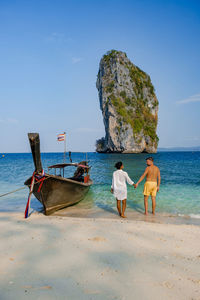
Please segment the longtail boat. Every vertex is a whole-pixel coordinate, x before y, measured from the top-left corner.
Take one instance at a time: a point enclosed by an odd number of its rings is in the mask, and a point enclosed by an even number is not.
[[[75,204],[83,200],[85,196],[93,182],[90,178],[89,172],[90,168],[87,161],[83,161],[79,163],[66,163],[53,165],[48,167],[48,173],[44,173],[42,166],[40,150],[40,141],[38,133],[28,133],[28,136],[31,148],[35,169],[33,176],[27,179],[24,184],[28,186],[31,191],[31,186],[34,176],[34,184],[32,188],[32,191],[35,197],[40,201],[43,206],[45,215],[49,215],[56,211],[61,209]],[[66,167],[74,167],[76,168],[75,172],[73,176],[68,178],[64,177],[64,172]],[[49,173],[50,170],[54,170],[54,174]]]

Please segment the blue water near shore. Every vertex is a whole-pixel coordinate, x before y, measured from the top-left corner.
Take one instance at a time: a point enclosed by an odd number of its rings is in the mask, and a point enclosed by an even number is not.
[[[155,160],[155,164],[158,165],[161,171],[162,183],[157,199],[157,211],[161,213],[166,213],[178,215],[189,215],[193,217],[200,218],[200,152],[160,152],[153,155]],[[123,161],[125,169],[133,180],[137,181],[145,168],[145,162],[146,154],[108,154],[88,153],[88,158],[92,167],[91,174],[94,184],[85,198],[81,203],[81,207],[109,207],[114,208],[116,204],[113,196],[110,192],[110,188],[115,161]],[[0,158],[0,194],[2,194],[16,189],[22,187],[25,180],[32,175],[34,168],[31,153],[24,153],[22,154],[5,154],[5,158]],[[4,197],[0,197],[0,212],[5,211],[24,211],[28,194],[28,188]],[[136,191],[132,186],[128,186],[128,194],[127,207],[136,211],[143,209],[143,181]],[[62,162],[63,157],[62,153],[42,153],[42,160],[43,166],[46,172],[49,165]],[[73,162],[78,162],[85,159],[85,153],[72,153]],[[41,210],[41,205],[33,196],[31,204],[32,208],[36,210]]]

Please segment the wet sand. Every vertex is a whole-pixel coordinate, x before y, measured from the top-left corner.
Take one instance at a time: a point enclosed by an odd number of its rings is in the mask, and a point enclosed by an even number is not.
[[[25,220],[22,213],[0,213],[0,233],[1,237],[0,252],[0,299],[82,299],[102,300],[113,299],[125,300],[140,299],[175,299],[191,299],[195,300],[200,299],[200,227],[195,225],[167,224],[152,221],[152,215],[147,222],[135,219],[127,212],[128,220],[120,219],[114,212],[107,217],[104,211],[104,219],[100,216],[83,218],[77,217],[48,216],[38,213],[33,213],[29,219]],[[153,218],[159,221],[159,215]]]
[[[127,208],[126,213],[127,219],[131,220],[149,222],[155,223],[170,224],[178,224],[195,225],[200,226],[200,219],[191,218],[190,216],[181,216],[164,213],[156,213],[156,215],[152,215],[150,212],[147,217],[144,214],[144,210],[140,209],[135,210]],[[95,218],[116,219],[120,219],[116,209],[105,205],[101,205],[100,207],[85,207],[75,205],[58,211],[53,214],[55,216],[82,218]]]

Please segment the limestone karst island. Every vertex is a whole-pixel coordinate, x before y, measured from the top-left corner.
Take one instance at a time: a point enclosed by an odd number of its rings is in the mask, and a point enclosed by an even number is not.
[[[158,116],[158,101],[156,96],[154,87],[152,84],[150,76],[132,63],[127,57],[126,53],[120,51],[112,50],[104,55],[101,60],[96,84],[99,95],[100,107],[102,112],[106,136],[96,141],[96,152],[109,153],[115,152],[122,153],[142,153],[140,152],[154,153],[157,151],[158,141],[158,137],[156,133]]]

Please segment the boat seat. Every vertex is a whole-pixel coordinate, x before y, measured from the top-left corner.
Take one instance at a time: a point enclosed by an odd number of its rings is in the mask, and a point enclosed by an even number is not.
[[[84,182],[84,178],[82,176],[80,177],[73,177],[69,178],[69,179],[80,182]]]

